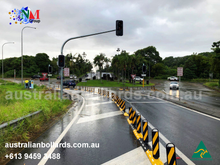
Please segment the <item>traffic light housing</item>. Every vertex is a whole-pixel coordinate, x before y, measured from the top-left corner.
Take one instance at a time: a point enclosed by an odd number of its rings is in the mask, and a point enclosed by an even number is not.
[[[49,65],[48,68],[48,73],[52,73],[52,66]]]
[[[123,36],[123,21],[121,20],[117,20],[116,23],[116,35],[119,36]]]
[[[60,67],[64,67],[65,65],[65,56],[63,55],[59,55],[58,62],[58,66]]]
[[[146,65],[143,65],[142,68],[142,72],[145,73],[146,73]]]

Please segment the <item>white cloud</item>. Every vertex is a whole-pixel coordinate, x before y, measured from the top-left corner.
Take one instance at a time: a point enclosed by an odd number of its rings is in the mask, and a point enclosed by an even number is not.
[[[15,0],[2,0],[0,3],[1,18],[0,29],[0,43],[2,44],[8,41],[13,41],[17,43],[13,45],[8,45],[4,47],[4,58],[21,56],[21,29],[26,25],[9,25],[9,11],[15,8],[19,8],[27,6],[31,8],[34,12],[39,9],[41,22],[38,24],[27,25],[37,27],[37,30],[29,29],[24,29],[24,54],[34,55],[40,52],[44,52],[48,54],[50,58],[58,56],[62,45],[65,40],[72,37],[115,29],[115,20],[120,19],[124,20],[124,37],[117,37],[114,32],[86,38],[73,40],[66,44],[64,50],[64,54],[72,52],[73,54],[86,52],[88,58],[92,61],[95,56],[101,52],[105,53],[108,57],[115,55],[118,47],[122,50],[126,50],[132,53],[137,50],[153,45],[159,50],[160,54],[164,59],[167,56],[183,56],[197,52],[210,51],[212,42],[219,40],[220,32],[220,24],[219,20],[220,10],[220,1],[216,0],[159,0],[155,1],[151,0],[141,1],[120,1],[113,0],[109,1],[93,0],[86,0],[78,1],[66,0],[60,1],[56,0],[52,1],[37,0],[39,1]]]

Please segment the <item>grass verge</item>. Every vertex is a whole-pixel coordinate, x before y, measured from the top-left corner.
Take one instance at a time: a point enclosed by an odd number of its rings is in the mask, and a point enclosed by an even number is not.
[[[137,84],[132,85],[134,84],[126,82],[125,84],[121,82],[116,81],[112,81],[102,80],[102,82],[101,84],[101,80],[89,80],[86,82],[80,82],[76,85],[79,86],[84,86],[99,87],[140,87],[143,85],[138,82],[135,83]],[[144,86],[152,86],[156,85],[152,83],[148,83],[150,84],[148,85],[145,84]]]
[[[219,84],[219,82],[207,82],[203,84],[203,85],[212,89],[220,91]]]
[[[0,85],[0,124],[4,123],[17,118],[21,117],[39,110],[42,110],[42,112],[34,117],[28,118],[19,122],[17,127],[13,130],[13,126],[9,126],[1,130],[0,131],[0,164],[4,164],[6,160],[4,157],[6,153],[12,153],[17,152],[17,149],[11,149],[5,148],[5,143],[26,142],[31,141],[40,135],[43,131],[49,127],[51,123],[59,118],[59,116],[66,112],[69,106],[71,105],[72,101],[68,100],[59,100],[59,93],[54,92],[49,90],[44,86],[40,87],[36,86],[35,90],[27,90],[23,88],[20,84],[10,83],[12,82],[3,81],[4,85]]]

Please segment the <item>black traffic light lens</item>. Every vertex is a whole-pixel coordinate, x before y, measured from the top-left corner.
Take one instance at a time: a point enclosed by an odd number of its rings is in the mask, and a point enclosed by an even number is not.
[[[119,36],[123,36],[123,21],[121,20],[117,20],[116,23],[116,35]]]
[[[64,67],[65,65],[65,56],[63,55],[59,55],[59,59],[57,60],[59,60],[58,63],[59,67]]]

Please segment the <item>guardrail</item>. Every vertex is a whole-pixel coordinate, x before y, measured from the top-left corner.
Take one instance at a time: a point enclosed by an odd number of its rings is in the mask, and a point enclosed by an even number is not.
[[[18,123],[27,118],[29,118],[37,115],[43,112],[41,111],[43,110],[39,110],[35,112],[29,114],[16,119],[10,121],[2,124],[0,126],[0,130],[2,130],[9,126],[14,126],[13,129],[15,129],[17,127]],[[66,93],[64,95],[66,94],[67,98],[69,98],[69,100],[72,100],[77,101],[78,97],[74,97],[74,95],[71,95]]]
[[[9,126],[13,126],[12,125],[14,126],[13,128],[14,130],[17,126],[18,123],[23,120],[27,118],[32,117],[42,112],[42,110],[37,111],[35,112],[22,117],[18,118],[14,120],[9,121],[9,122],[1,124],[0,126],[0,130],[2,130]],[[17,125],[15,126],[13,125]]]

